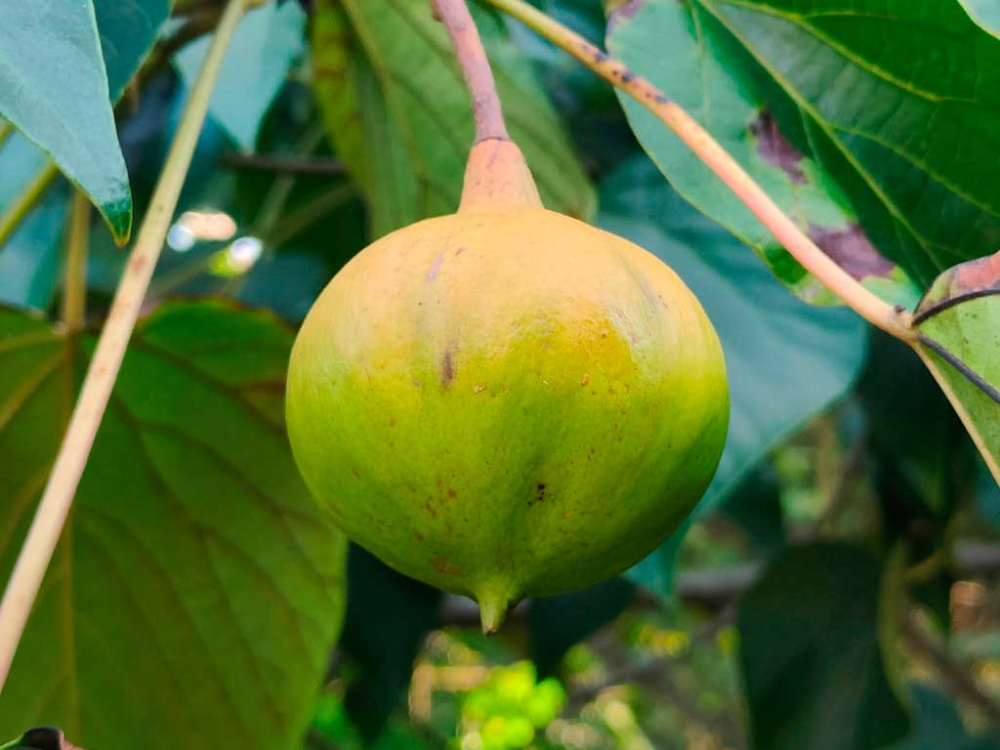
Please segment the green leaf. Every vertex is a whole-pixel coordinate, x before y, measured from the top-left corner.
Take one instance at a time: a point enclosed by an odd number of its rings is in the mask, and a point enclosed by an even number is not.
[[[281,5],[270,3],[247,14],[240,23],[235,33],[210,102],[210,112],[243,151],[253,151],[263,119],[285,82],[293,64],[300,58],[304,50],[305,13],[297,2],[288,2]],[[174,64],[185,84],[190,88],[194,83],[211,42],[211,37],[204,37],[187,46],[174,57]]]
[[[945,272],[937,279],[920,304],[913,318],[920,335],[920,349],[926,363],[955,408],[997,482],[1000,483],[1000,344],[1000,252],[994,255],[961,264]]]
[[[147,56],[170,14],[172,0],[93,0],[100,41],[107,74],[110,98],[113,103],[120,98],[126,86]]]
[[[877,561],[863,550],[844,544],[822,543],[791,549],[773,561],[759,583],[742,598],[736,618],[740,637],[740,661],[750,715],[752,746],[758,750],[875,750],[904,736],[910,727],[906,711],[894,691],[882,649],[884,633],[883,589],[888,585]]]
[[[33,0],[9,0],[0,5],[0,113],[34,142],[51,155],[65,175],[91,198],[107,222],[118,242],[125,243],[131,231],[132,202],[126,168],[117,137],[92,0],[74,0],[57,3],[40,3]]]
[[[886,4],[880,0],[647,0],[623,5],[613,15],[608,45],[694,114],[838,262],[888,300],[906,305],[913,292],[900,273],[872,252],[874,248],[901,267],[923,289],[946,267],[994,250],[1000,236],[1000,171],[993,156],[1000,148],[1000,41],[976,26],[954,0]],[[705,187],[706,173],[657,122],[627,104],[638,135],[679,189],[701,208],[760,248],[775,266],[770,241],[714,179]],[[787,282],[796,280],[779,262],[775,271]]]
[[[372,230],[376,236],[429,216],[451,213],[457,208],[467,155],[474,136],[470,101],[443,25],[434,20],[424,0],[320,0],[311,41],[315,62],[315,85],[329,133],[340,155],[367,196],[372,210]],[[586,219],[594,208],[594,193],[557,115],[535,79],[533,71],[507,33],[501,17],[472,8],[491,60],[511,135],[524,152],[548,208]]]
[[[919,683],[914,683],[911,687],[911,693],[914,706],[914,724],[912,732],[903,740],[889,746],[888,750],[972,750],[989,750],[997,747],[996,741],[991,741],[985,737],[972,737],[966,730],[961,716],[956,706],[947,696]]]
[[[73,515],[54,558],[0,703],[0,733],[13,734],[29,722],[55,722],[85,745],[109,750],[240,747],[299,748],[343,613],[345,541],[312,502],[294,466],[283,427],[283,380],[292,334],[271,317],[206,302],[167,305],[139,323],[76,497]],[[0,314],[0,526],[0,581],[8,575],[57,449],[80,373],[95,344],[92,335],[84,336],[79,347],[42,321],[7,309]]]

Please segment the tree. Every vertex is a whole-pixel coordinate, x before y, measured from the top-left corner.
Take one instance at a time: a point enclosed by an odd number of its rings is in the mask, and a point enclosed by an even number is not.
[[[471,4],[513,138],[522,148],[547,206],[634,240],[671,266],[697,295],[720,333],[733,405],[726,448],[714,480],[685,526],[625,575],[579,592],[522,604],[492,641],[477,635],[471,603],[402,576],[347,540],[310,497],[287,446],[282,410],[286,364],[296,328],[328,279],[374,238],[457,206],[473,114],[448,31],[462,1],[425,1],[81,0],[62,4],[7,0],[0,14],[0,422],[0,573],[8,584],[0,611],[0,734],[15,747],[393,747],[661,747],[846,748],[993,747],[1000,714],[995,676],[1000,363],[997,359],[1000,214],[1000,18],[984,0],[889,4],[876,0],[651,0],[636,2],[486,0]]]

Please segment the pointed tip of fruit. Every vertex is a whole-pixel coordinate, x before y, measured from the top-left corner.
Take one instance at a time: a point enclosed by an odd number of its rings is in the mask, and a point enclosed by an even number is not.
[[[483,634],[489,636],[495,634],[501,628],[514,601],[507,595],[488,593],[476,597],[480,607],[480,616]]]

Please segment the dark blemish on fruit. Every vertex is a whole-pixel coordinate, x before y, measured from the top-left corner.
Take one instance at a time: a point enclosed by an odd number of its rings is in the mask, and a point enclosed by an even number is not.
[[[355,478],[360,478],[360,474],[358,470],[353,468],[351,472]]]
[[[539,483],[536,488],[536,492],[535,496],[533,500],[529,500],[528,505],[531,506],[536,503],[540,503],[545,501],[546,493],[546,485],[543,483]]]
[[[424,536],[421,533],[417,532],[414,535],[414,537],[417,542],[421,542],[424,540]]]
[[[589,374],[585,374],[581,380],[580,386],[584,387],[588,385],[590,381]]]
[[[437,517],[437,511],[433,508],[429,502],[422,506],[425,511],[433,517]]]
[[[466,248],[464,246],[459,248],[458,248],[454,254],[456,257],[460,255],[464,252]]]
[[[623,69],[620,74],[621,76],[621,81],[626,84],[632,82],[636,77],[636,75],[627,69]]]
[[[448,497],[451,498],[456,498],[457,496],[457,491],[453,488],[448,488],[447,493]]]
[[[457,370],[450,347],[445,352],[442,358],[441,365],[441,375],[440,380],[442,388],[447,390],[455,379]]]
[[[414,386],[418,388],[422,388],[422,383],[420,380],[414,379],[412,382]]]
[[[440,558],[433,561],[432,562],[433,567],[440,573],[447,575],[455,575],[453,576],[461,575],[461,570],[451,565],[446,561]]]

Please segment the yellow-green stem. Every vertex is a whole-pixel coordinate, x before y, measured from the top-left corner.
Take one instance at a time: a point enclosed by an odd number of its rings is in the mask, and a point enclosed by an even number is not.
[[[2,146],[13,132],[14,128],[10,122],[5,120],[5,121],[0,122],[0,146]]]
[[[92,358],[65,436],[48,482],[0,605],[0,692],[5,683],[18,643],[64,525],[123,358],[155,265],[163,244],[206,115],[211,94],[234,31],[250,0],[229,0],[188,102],[160,177]]]
[[[36,206],[48,189],[59,175],[59,171],[54,162],[49,160],[43,168],[28,185],[14,200],[0,216],[0,249],[7,242],[26,217]]]
[[[773,201],[739,164],[682,108],[645,79],[631,71],[624,63],[610,56],[582,37],[522,0],[484,0],[518,20],[581,62],[598,75],[645,106],[676,134],[729,188],[799,262],[847,305],[869,322],[894,336],[912,344],[916,338],[908,312],[894,308],[863,286],[820,249]]]
[[[83,326],[85,318],[86,290],[86,278],[91,204],[86,195],[77,189],[72,198],[67,234],[61,314],[62,321],[68,332],[78,332]]]

